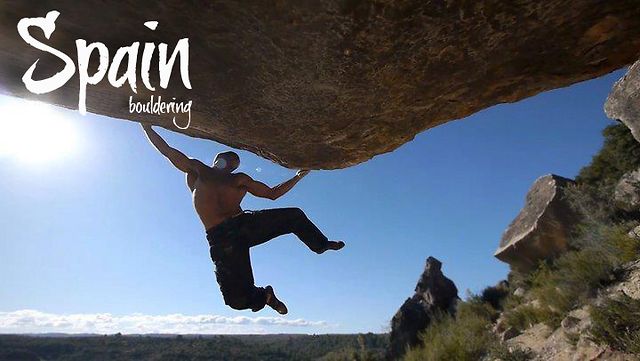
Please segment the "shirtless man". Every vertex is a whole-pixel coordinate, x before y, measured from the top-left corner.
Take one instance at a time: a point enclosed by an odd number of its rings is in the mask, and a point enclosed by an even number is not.
[[[210,255],[216,267],[216,277],[226,305],[238,310],[251,309],[254,313],[268,305],[282,315],[288,312],[284,303],[277,299],[272,286],[260,287],[255,286],[250,260],[249,249],[281,235],[293,233],[313,252],[320,254],[328,250],[340,250],[345,244],[341,241],[330,241],[321,232],[306,216],[300,208],[285,208],[256,211],[242,211],[240,204],[247,191],[255,196],[275,200],[291,190],[296,183],[309,173],[305,170],[301,170],[292,178],[274,187],[270,187],[243,173],[231,173],[239,167],[239,156],[232,151],[217,154],[212,167],[206,165],[198,160],[189,158],[179,151],[171,147],[148,125],[143,125],[144,130],[153,146],[177,168],[185,173],[187,184],[193,195],[194,207],[206,231],[206,236],[210,246]]]

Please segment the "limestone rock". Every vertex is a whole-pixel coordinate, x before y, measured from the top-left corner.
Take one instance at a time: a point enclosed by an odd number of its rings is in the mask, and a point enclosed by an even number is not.
[[[509,346],[517,346],[522,349],[530,350],[536,353],[540,353],[544,347],[547,339],[554,331],[548,326],[542,323],[539,323],[525,330],[519,335],[509,340]]]
[[[441,312],[453,313],[458,299],[457,287],[451,280],[444,276],[441,270],[442,263],[433,257],[429,257],[426,262],[425,269],[416,286],[414,295],[406,300],[394,316],[391,322],[390,347],[387,357],[393,360],[400,358],[405,352],[406,348],[416,346],[419,342],[419,333],[427,328],[436,313]]]
[[[566,250],[568,237],[572,227],[577,221],[578,217],[563,197],[565,188],[574,181],[555,175],[547,175],[537,179],[532,186],[527,195],[525,205],[518,215],[511,223],[504,233],[498,248],[495,253],[495,257],[509,264],[515,269],[526,271],[530,270],[542,259],[552,258]]]
[[[623,293],[632,298],[636,299],[640,299],[640,259],[629,263],[622,266],[620,270],[622,281],[612,286],[606,291],[610,298],[617,294]]]
[[[579,318],[572,316],[566,316],[561,322],[561,326],[564,330],[566,332],[575,332],[575,330],[581,321]]]
[[[71,108],[78,106],[78,75],[54,92],[36,96],[25,89],[20,77],[39,58],[35,78],[43,79],[61,70],[61,60],[27,45],[15,31],[18,20],[25,17],[40,17],[54,9],[60,11],[55,30],[48,41],[36,27],[30,31],[36,38],[64,52],[76,62],[75,39],[105,42],[112,58],[117,49],[137,41],[169,44],[170,52],[179,39],[187,37],[190,42],[190,91],[182,85],[177,67],[167,90],[158,87],[157,50],[151,65],[151,83],[157,87],[154,94],[144,88],[138,75],[137,99],[146,100],[152,95],[193,102],[191,127],[181,132],[192,136],[206,138],[249,151],[289,167],[333,169],[347,167],[393,150],[414,138],[417,133],[500,103],[514,102],[541,92],[600,76],[634,62],[640,52],[640,8],[636,0],[581,1],[551,0],[504,1],[500,0],[471,1],[451,0],[362,1],[340,0],[298,1],[223,0],[207,2],[189,2],[174,0],[148,2],[125,0],[114,3],[100,0],[0,1],[0,93],[32,98]],[[132,92],[126,85],[116,89],[105,80],[88,88],[87,109],[91,112],[117,118],[157,124],[176,131],[170,116],[130,115],[127,103]],[[151,19],[160,23],[154,32],[142,24]],[[91,74],[98,67],[95,53],[90,65]]]
[[[625,76],[616,82],[605,104],[605,111],[608,117],[622,121],[631,131],[635,139],[640,142],[640,61],[636,61],[629,69]]]
[[[513,293],[514,296],[519,297],[524,297],[525,293],[526,295],[526,290],[524,288],[520,287],[518,287]]]
[[[623,175],[617,184],[614,193],[614,198],[617,207],[628,212],[640,212],[640,169],[639,169]]]
[[[507,324],[506,319],[504,313],[503,312],[498,318],[492,328],[492,332],[495,334],[500,334],[504,332],[509,327]]]

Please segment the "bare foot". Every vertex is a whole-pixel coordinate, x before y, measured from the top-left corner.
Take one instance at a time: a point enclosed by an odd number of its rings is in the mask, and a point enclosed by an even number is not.
[[[325,249],[321,252],[319,253],[323,253],[328,250],[334,250],[336,251],[342,249],[345,245],[346,244],[342,241],[333,241],[329,240],[327,245]]]
[[[288,310],[285,304],[279,300],[277,298],[271,285],[269,285],[265,287],[266,293],[266,302],[268,306],[269,306],[280,314],[284,315],[288,313]]]

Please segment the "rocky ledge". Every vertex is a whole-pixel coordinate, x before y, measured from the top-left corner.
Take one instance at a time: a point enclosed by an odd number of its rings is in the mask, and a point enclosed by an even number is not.
[[[61,12],[50,39],[45,39],[40,29],[32,28],[32,36],[66,54],[77,63],[76,39],[105,43],[112,58],[116,50],[135,41],[169,44],[171,50],[180,38],[189,37],[191,91],[185,88],[176,69],[167,90],[158,87],[157,52],[151,65],[151,82],[157,89],[153,94],[139,83],[137,98],[148,99],[150,95],[193,101],[192,124],[182,133],[213,140],[250,151],[288,167],[320,169],[344,168],[397,148],[422,131],[468,115],[498,103],[513,102],[545,91],[603,75],[635,61],[640,51],[640,7],[635,0],[583,1],[550,0],[546,1],[443,1],[437,0],[377,1],[330,0],[314,1],[243,1],[187,2],[176,0],[157,2],[122,1],[116,6],[100,0],[42,2],[8,1],[0,3],[0,92],[20,97],[33,98],[70,108],[78,107],[78,74],[57,91],[37,96],[27,91],[20,78],[38,58],[35,78],[43,79],[63,69],[61,59],[28,46],[15,29],[20,18],[45,16],[50,9]],[[176,130],[170,117],[129,114],[130,87],[113,88],[105,79],[87,90],[87,109],[91,112],[117,118],[152,123]],[[149,20],[159,21],[156,31],[142,25]],[[94,73],[98,56],[94,54],[89,69]]]

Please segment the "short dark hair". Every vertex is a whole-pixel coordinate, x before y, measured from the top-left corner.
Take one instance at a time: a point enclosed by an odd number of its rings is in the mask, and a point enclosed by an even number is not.
[[[236,153],[232,151],[224,151],[226,152],[221,152],[216,155],[215,159],[217,159],[220,157],[226,158],[229,159],[229,158],[234,159],[238,162],[240,161],[239,155]]]

